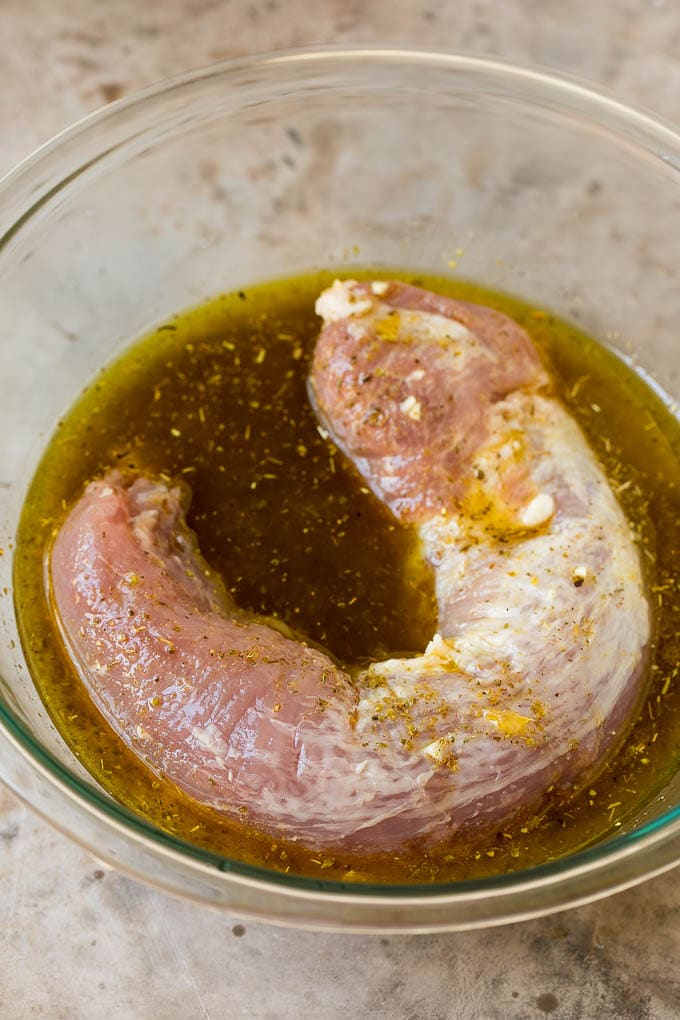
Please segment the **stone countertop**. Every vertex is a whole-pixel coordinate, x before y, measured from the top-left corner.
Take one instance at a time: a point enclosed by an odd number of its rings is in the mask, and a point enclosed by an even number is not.
[[[0,790],[0,1016],[5,1020],[33,1017],[133,1020],[239,1017],[273,1020],[306,1017],[330,1020],[369,1016],[394,1020],[618,1017],[624,1020],[680,1017],[680,884],[675,871],[602,902],[540,920],[485,931],[432,936],[369,937],[298,932],[232,918],[169,897],[115,873],[44,824],[12,796]],[[3,50],[0,97],[0,173],[77,118],[111,100],[175,72],[249,52],[333,41],[411,43],[493,54],[558,68],[609,88],[620,97],[677,122],[680,105],[680,6],[671,0],[571,0],[457,0],[323,0],[312,8],[299,0],[166,0],[161,4],[139,4],[137,0],[1,0],[0,28]]]

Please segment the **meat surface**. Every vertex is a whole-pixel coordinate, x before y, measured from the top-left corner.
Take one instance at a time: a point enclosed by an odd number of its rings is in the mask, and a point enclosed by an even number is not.
[[[156,480],[111,474],[90,484],[56,536],[49,559],[50,594],[65,646],[91,696],[110,724],[148,765],[193,797],[271,833],[313,846],[371,851],[393,850],[411,841],[439,843],[465,827],[501,823],[520,807],[535,805],[550,786],[558,793],[589,782],[609,750],[618,742],[639,700],[646,670],[650,620],[637,551],[626,520],[581,432],[549,391],[548,379],[526,333],[500,313],[434,295],[402,283],[345,281],[326,290],[316,305],[325,322],[315,353],[309,387],[317,412],[334,439],[397,518],[416,526],[435,573],[439,627],[422,656],[378,662],[357,673],[341,669],[330,657],[235,606],[203,560],[185,521],[184,491]]]

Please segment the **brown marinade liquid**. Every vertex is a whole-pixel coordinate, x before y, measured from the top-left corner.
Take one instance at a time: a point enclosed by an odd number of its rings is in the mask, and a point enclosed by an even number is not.
[[[342,853],[320,853],[266,837],[199,805],[150,772],[103,721],[65,657],[56,636],[43,591],[43,560],[48,542],[88,480],[114,465],[185,479],[194,494],[189,518],[206,559],[221,573],[239,606],[281,619],[345,663],[357,664],[395,654],[421,652],[437,627],[432,579],[412,532],[398,525],[320,430],[307,398],[305,377],[320,324],[312,309],[318,293],[340,273],[316,272],[222,296],[169,321],[102,370],[60,422],[29,491],[18,530],[15,558],[15,599],[24,650],[37,687],[55,723],[75,755],[113,797],[165,831],[216,853],[271,868],[323,878],[381,882],[431,882],[501,873],[549,861],[616,833],[641,805],[655,795],[677,765],[680,741],[680,597],[680,426],[658,396],[614,355],[573,327],[516,298],[448,278],[382,271],[354,272],[351,276],[397,276],[441,293],[499,308],[528,329],[553,373],[557,390],[586,432],[640,538],[656,620],[657,638],[649,691],[638,718],[617,755],[606,766],[597,782],[565,803],[546,802],[541,812],[471,841],[456,840],[434,851],[411,848],[396,856],[352,857]]]

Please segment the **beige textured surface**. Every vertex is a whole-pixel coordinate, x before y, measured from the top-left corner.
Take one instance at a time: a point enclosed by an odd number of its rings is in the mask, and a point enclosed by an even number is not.
[[[680,885],[675,872],[606,901],[543,920],[478,933],[388,938],[307,934],[242,922],[161,895],[110,871],[42,823],[9,795],[0,791],[0,1016],[134,1020],[238,1017],[330,1020],[370,1016],[392,1020],[443,1020],[447,1018],[616,1017],[631,1020],[680,1017]],[[677,121],[680,96],[680,6],[667,0],[611,0],[601,3],[555,0],[329,0],[312,5],[294,0],[170,0],[155,4],[128,0],[1,0],[0,21],[3,61],[0,73],[0,173],[50,136],[102,103],[172,73],[242,53],[322,42],[402,42],[486,52],[558,67],[609,87],[619,96]]]

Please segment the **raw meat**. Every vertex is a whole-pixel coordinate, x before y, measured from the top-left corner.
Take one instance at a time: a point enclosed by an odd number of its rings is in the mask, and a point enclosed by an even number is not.
[[[434,844],[467,827],[502,823],[519,808],[536,806],[550,786],[553,796],[588,782],[622,734],[641,697],[651,627],[638,553],[624,516],[580,430],[550,393],[548,379],[527,334],[501,313],[444,298],[397,282],[344,282],[324,291],[316,306],[324,321],[313,364],[309,388],[320,419],[375,492],[401,520],[416,525],[436,576],[439,627],[422,656],[378,662],[354,675],[278,627],[238,610],[202,559],[184,519],[186,499],[180,487],[114,473],[90,484],[55,538],[50,560],[51,596],[65,645],[92,697],[111,725],[148,765],[196,799],[245,820],[261,830],[318,847],[389,851],[412,841]]]

